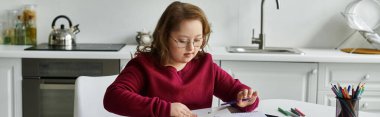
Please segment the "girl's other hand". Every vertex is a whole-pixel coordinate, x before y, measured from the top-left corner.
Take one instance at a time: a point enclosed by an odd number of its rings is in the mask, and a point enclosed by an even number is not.
[[[196,115],[191,112],[189,108],[185,105],[181,103],[175,102],[177,103],[171,103],[170,116],[173,117],[196,117]]]

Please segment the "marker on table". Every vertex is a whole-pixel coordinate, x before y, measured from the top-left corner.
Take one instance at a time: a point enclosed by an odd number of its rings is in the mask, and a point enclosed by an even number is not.
[[[298,113],[302,115],[300,116],[305,116],[305,114],[304,113],[299,110],[301,109],[295,108],[294,108],[297,113],[298,111]]]
[[[286,116],[296,117],[300,117],[299,116],[293,113],[282,109],[283,108],[278,107],[278,111],[279,111]]]
[[[278,111],[285,115],[285,116],[289,116],[289,113],[279,107],[278,106]]]
[[[232,104],[236,104],[238,102],[235,100],[227,102],[221,104],[223,107],[223,105]],[[247,99],[242,99],[242,101],[249,101],[251,99],[245,98]]]
[[[291,112],[297,115],[297,116],[301,116],[302,115],[295,110],[296,109],[291,108]]]

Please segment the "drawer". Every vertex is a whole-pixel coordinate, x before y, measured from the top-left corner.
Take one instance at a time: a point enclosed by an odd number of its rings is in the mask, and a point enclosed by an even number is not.
[[[365,89],[367,91],[380,91],[380,64],[358,63],[321,63],[320,62],[318,78],[319,77],[318,83],[318,87],[319,91],[331,91],[331,83],[335,84],[339,83],[344,86],[352,85],[357,86],[359,82],[366,82]]]
[[[360,98],[359,105],[360,105],[359,108],[361,111],[372,112],[380,113],[380,92],[364,92],[361,99]],[[326,105],[335,107],[336,103],[336,99],[334,93],[333,95],[332,91],[322,91],[318,93],[318,104]]]

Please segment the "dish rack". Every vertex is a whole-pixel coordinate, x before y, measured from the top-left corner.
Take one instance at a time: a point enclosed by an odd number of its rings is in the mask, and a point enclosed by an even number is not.
[[[377,5],[376,7],[380,10],[380,2],[377,0],[355,0],[352,2],[346,7],[345,11],[340,14],[345,18],[345,19],[348,26],[354,30],[349,36],[340,43],[336,49],[349,53],[371,54],[380,54],[380,36],[376,33],[379,29],[380,25],[380,17],[374,26],[370,26],[361,18],[357,12],[358,12],[360,8],[360,4],[364,4]],[[341,46],[354,36],[355,34],[359,34],[375,49],[363,48],[356,47],[352,48],[343,48],[342,50]]]

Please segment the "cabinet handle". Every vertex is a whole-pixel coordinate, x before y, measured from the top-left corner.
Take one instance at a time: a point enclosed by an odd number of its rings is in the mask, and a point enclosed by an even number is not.
[[[316,69],[314,69],[310,72],[313,74],[317,74],[318,70]]]
[[[364,80],[369,80],[370,76],[371,75],[367,74],[365,75],[363,80],[366,81]]]
[[[363,104],[363,109],[366,109],[368,107],[368,103],[367,102]]]

